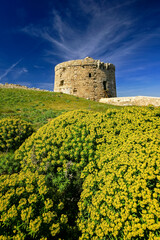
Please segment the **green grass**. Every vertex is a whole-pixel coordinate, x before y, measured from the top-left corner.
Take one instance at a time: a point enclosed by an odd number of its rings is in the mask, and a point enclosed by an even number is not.
[[[121,108],[119,107],[105,104],[69,95],[60,93],[48,92],[31,90],[17,89],[12,89],[0,88],[0,119],[7,117],[18,117],[31,123],[32,123],[34,128],[37,129],[46,123],[51,119],[56,117],[61,114],[68,111],[81,109],[94,111],[101,112],[105,112],[109,108]]]

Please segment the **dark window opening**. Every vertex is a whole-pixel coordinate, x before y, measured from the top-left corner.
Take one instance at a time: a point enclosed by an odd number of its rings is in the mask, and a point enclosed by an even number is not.
[[[91,77],[91,73],[89,73],[89,77]]]
[[[63,86],[64,84],[64,80],[61,80],[60,82],[60,86]]]
[[[106,85],[106,81],[103,81],[103,84],[104,90],[107,90]]]
[[[77,91],[77,89],[75,87],[73,90],[73,93],[76,93]]]

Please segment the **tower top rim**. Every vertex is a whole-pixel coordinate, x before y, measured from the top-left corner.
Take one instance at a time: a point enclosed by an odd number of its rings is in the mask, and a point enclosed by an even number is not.
[[[108,68],[108,66],[111,70],[111,68],[115,70],[115,65],[111,63],[106,63],[99,61],[101,60],[96,60],[90,57],[86,57],[83,59],[73,60],[67,61],[60,63],[55,66],[55,71],[57,71],[57,70],[62,68],[64,69],[68,67],[84,66],[95,66],[99,68],[102,66],[105,68]]]

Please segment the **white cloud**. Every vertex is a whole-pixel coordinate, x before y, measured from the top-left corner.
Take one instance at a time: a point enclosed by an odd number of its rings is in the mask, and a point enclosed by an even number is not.
[[[28,69],[24,67],[23,68],[19,68],[14,70],[12,73],[12,77],[13,79],[17,79],[23,74],[24,74],[28,73]]]
[[[123,97],[134,96],[145,96],[160,97],[159,92],[159,88],[160,86],[157,86],[157,83],[156,85],[150,86],[145,86],[145,84],[142,88],[142,86],[138,86],[138,84],[135,88],[135,85],[130,86],[126,86],[125,89],[125,91],[123,87],[120,87],[117,92],[118,92],[118,97],[122,97],[123,95]]]
[[[78,22],[72,15],[72,10],[70,10],[70,14],[66,14],[64,19],[64,13],[62,18],[60,13],[54,9],[52,12],[52,16],[50,20],[51,24],[47,27],[30,25],[24,28],[22,31],[34,37],[37,37],[51,44],[45,52],[45,59],[52,63],[55,55],[64,60],[69,60],[81,58],[88,56],[99,59],[105,62],[112,62],[118,67],[125,63],[129,57],[133,57],[139,50],[139,48],[154,38],[160,38],[160,29],[148,32],[146,31],[137,33],[137,28],[136,23],[140,20],[142,16],[137,16],[134,18],[131,10],[126,12],[125,7],[132,9],[132,4],[138,0],[123,1],[123,3],[119,3],[119,1],[114,1],[115,5],[111,3],[113,2],[90,0],[80,0],[78,5],[81,19],[80,22],[84,22],[84,28],[82,29],[77,27]]]
[[[44,69],[44,66],[34,65],[34,68],[39,69]]]
[[[22,60],[21,58],[20,60],[19,60],[15,63],[11,65],[8,69],[6,69],[4,73],[0,76],[0,80],[1,80],[5,77],[18,65]]]
[[[58,55],[66,59],[82,58],[89,55],[93,56],[101,56],[106,50],[111,51],[110,47],[122,40],[129,34],[130,30],[129,28],[132,26],[132,22],[129,16],[124,16],[117,12],[99,5],[96,1],[92,0],[87,1],[81,0],[80,5],[82,13],[82,22],[85,14],[89,14],[87,22],[84,22],[84,29],[81,30],[74,25],[69,23],[69,19],[62,19],[61,15],[55,9],[52,14],[53,23],[51,27],[45,27],[39,26],[39,27],[32,25],[28,26],[23,29],[23,32],[42,39],[49,42],[53,48],[49,51],[47,51],[48,55]],[[116,8],[120,8],[119,4]]]
[[[46,82],[41,83],[43,82],[39,83],[39,88],[42,89],[48,89],[49,91],[53,91],[54,85],[54,83],[53,82],[49,83],[49,82],[44,83]]]

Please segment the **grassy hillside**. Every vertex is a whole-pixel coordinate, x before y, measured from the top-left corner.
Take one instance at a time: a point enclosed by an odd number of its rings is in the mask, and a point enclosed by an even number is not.
[[[109,108],[120,108],[115,106],[100,103],[73,96],[65,94],[50,92],[38,91],[32,90],[16,89],[12,89],[0,88],[0,119],[7,117],[19,117],[22,119],[32,123],[36,129],[48,122],[51,119],[63,113],[68,111],[81,109],[85,110],[89,110],[93,111],[102,112],[106,111]]]

